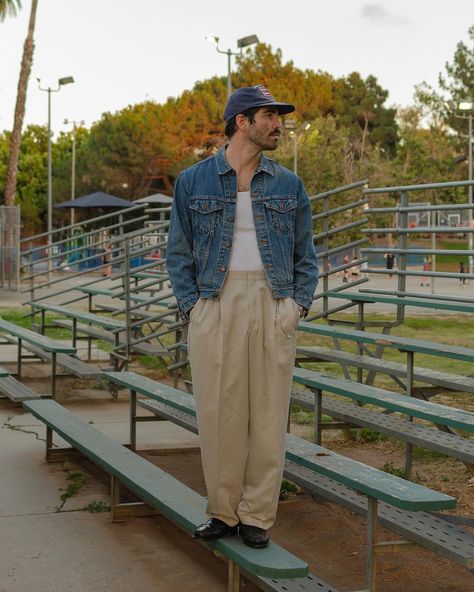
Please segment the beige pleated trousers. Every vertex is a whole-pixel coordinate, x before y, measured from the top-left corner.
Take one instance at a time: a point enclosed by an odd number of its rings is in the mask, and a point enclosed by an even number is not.
[[[295,354],[298,307],[292,298],[273,300],[265,272],[247,272],[235,271],[228,274],[219,300],[200,299],[192,310],[188,334],[189,351],[200,439],[202,460],[208,496],[207,513],[212,517],[218,518],[232,526],[239,522],[267,529],[271,527],[275,520],[283,471],[289,399]]]

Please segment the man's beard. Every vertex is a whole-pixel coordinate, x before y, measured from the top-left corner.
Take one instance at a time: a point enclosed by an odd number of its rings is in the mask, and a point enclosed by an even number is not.
[[[280,132],[278,131],[274,131],[270,133],[265,133],[254,131],[254,133],[249,134],[249,138],[252,142],[258,146],[260,150],[275,150],[278,146],[279,142]]]

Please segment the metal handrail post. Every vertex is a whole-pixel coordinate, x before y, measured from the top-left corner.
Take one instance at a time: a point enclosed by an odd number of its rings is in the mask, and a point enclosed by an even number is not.
[[[131,347],[131,304],[130,293],[129,289],[130,283],[130,251],[129,238],[125,236],[124,245],[124,268],[123,283],[125,290],[125,329],[126,327],[125,336],[125,356],[127,361],[124,364],[124,369],[127,370],[130,357]]]
[[[406,276],[402,274],[397,275],[398,289],[401,293],[406,291]],[[399,217],[399,222],[398,226],[405,229],[408,227],[408,212],[402,211]],[[408,258],[406,253],[402,252],[399,257],[399,270],[406,271]],[[405,232],[399,235],[400,248],[406,251],[408,243],[408,236]],[[397,322],[404,323],[404,311],[405,307],[397,304]],[[408,192],[402,191],[400,198],[400,203],[402,207],[408,207]]]
[[[472,121],[473,117],[471,112],[469,115],[469,123],[468,134],[469,132],[468,145],[469,149],[468,154],[468,177],[469,181],[473,181],[473,136]],[[473,187],[471,183],[468,188],[468,201],[470,206],[473,206]],[[472,253],[469,256],[469,273],[472,274],[474,267],[474,259]],[[473,237],[472,233],[468,233],[468,248],[471,252],[473,248]],[[469,218],[470,227],[472,225],[473,217],[473,213],[471,208]]]
[[[326,214],[330,209],[330,204],[329,202],[330,196],[326,196],[323,200],[323,204],[322,207],[324,216],[322,222],[324,239],[323,237],[323,250],[324,254],[323,259],[323,270],[324,274],[323,279],[323,289],[326,294],[329,289],[329,257],[328,253],[329,249],[329,218]],[[327,294],[323,297],[323,312],[327,314],[329,307],[329,300]]]

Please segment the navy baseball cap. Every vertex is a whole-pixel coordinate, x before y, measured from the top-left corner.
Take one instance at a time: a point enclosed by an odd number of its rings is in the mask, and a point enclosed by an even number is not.
[[[224,113],[224,118],[226,122],[235,116],[242,113],[248,109],[256,107],[276,107],[280,116],[295,111],[294,105],[275,101],[270,92],[262,85],[238,88],[229,98],[226,105]]]

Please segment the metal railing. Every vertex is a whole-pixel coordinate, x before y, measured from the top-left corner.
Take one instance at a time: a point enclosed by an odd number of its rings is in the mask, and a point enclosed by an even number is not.
[[[363,255],[384,254],[394,254],[399,262],[396,268],[388,269],[369,267],[365,270],[367,274],[395,275],[397,279],[397,290],[371,289],[361,289],[362,292],[409,297],[444,300],[455,302],[474,302],[474,299],[455,296],[436,292],[435,279],[457,279],[461,281],[474,279],[474,274],[466,272],[438,271],[436,261],[438,255],[468,256],[470,262],[474,256],[474,250],[466,249],[437,249],[437,234],[474,234],[474,226],[447,226],[437,225],[435,218],[437,213],[447,211],[457,212],[470,211],[469,220],[472,220],[473,205],[469,203],[430,204],[414,202],[410,203],[409,199],[412,192],[441,191],[467,187],[474,185],[474,180],[454,182],[434,183],[369,189],[363,190],[367,197],[385,194],[396,196],[399,202],[396,206],[386,207],[371,207],[366,210],[367,215],[397,215],[396,225],[362,229],[364,235],[396,235],[398,239],[398,246],[371,247],[362,249]],[[431,294],[407,290],[407,277],[431,278]],[[427,260],[424,270],[409,268],[408,259],[410,255],[431,257],[431,270],[427,269]],[[409,223],[409,213],[424,212],[428,214],[430,224],[418,226]],[[431,237],[431,248],[422,248],[410,246],[410,239],[422,234]],[[403,322],[405,307],[402,302],[397,307],[397,322]]]
[[[335,280],[340,279],[339,285],[331,286],[331,290],[340,291],[360,285],[368,280],[364,277],[360,277],[361,267],[367,262],[366,258],[358,256],[360,247],[368,242],[367,238],[356,237],[344,243],[344,237],[347,232],[352,231],[359,233],[361,227],[369,221],[365,216],[365,208],[368,203],[368,198],[364,197],[352,200],[352,192],[359,191],[367,185],[368,180],[364,180],[315,195],[309,198],[319,211],[312,216],[314,222],[321,223],[322,230],[314,235],[313,239],[317,245],[317,257],[319,261],[319,271],[320,287],[315,296],[314,301],[322,299],[322,311],[315,313],[310,313],[307,320],[314,320],[320,318],[328,318],[329,316],[353,306],[352,303],[331,307],[328,296],[330,279]],[[332,207],[332,200],[349,192],[349,202],[336,207]],[[344,214],[352,221],[340,223],[336,226],[331,227],[331,221]],[[359,208],[364,208],[364,216],[354,220]]]

